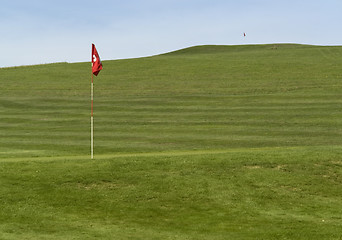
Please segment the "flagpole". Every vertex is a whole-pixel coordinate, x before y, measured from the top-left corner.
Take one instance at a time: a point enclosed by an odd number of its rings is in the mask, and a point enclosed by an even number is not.
[[[94,90],[94,86],[93,81],[94,75],[97,76],[100,71],[101,69],[102,71],[102,63],[96,49],[94,44],[92,44],[92,51],[91,58],[92,68],[91,87],[91,159],[95,158],[94,157],[94,130],[93,111],[93,106]]]
[[[93,159],[94,149],[94,130],[93,113],[93,97],[94,93],[93,78],[93,74],[92,72],[91,85],[91,159]]]

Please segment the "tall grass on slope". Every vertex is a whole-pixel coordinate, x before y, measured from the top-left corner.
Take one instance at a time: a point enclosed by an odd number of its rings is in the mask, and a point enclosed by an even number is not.
[[[248,148],[253,147],[308,146],[341,145],[341,73],[342,48],[294,45],[261,45],[259,46],[206,46],[196,47],[168,54],[146,58],[104,62],[104,69],[95,80],[95,155],[131,152],[155,152],[177,150]],[[90,106],[90,63],[60,64],[1,69],[0,124],[0,156],[4,157],[88,155],[90,142],[89,118]]]

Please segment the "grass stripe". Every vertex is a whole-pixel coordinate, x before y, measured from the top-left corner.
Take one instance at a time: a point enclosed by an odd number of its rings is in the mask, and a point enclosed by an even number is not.
[[[328,148],[332,150],[342,150],[342,146],[337,146],[330,145],[326,146],[299,146],[277,147],[271,147],[249,148],[221,149],[207,149],[197,150],[175,151],[156,152],[134,153],[128,153],[106,154],[96,154],[94,161],[99,160],[113,159],[120,158],[134,158],[157,157],[174,157],[185,156],[208,155],[224,154],[235,153],[243,153],[264,152],[291,151],[305,151],[312,150],[316,151],[321,148],[324,149]],[[19,158],[9,158],[1,159],[0,163],[1,162],[12,162],[35,161],[55,161],[68,160],[72,161],[76,160],[86,160],[90,159],[90,155],[79,155],[75,156],[71,155],[69,156],[61,156],[41,157]],[[27,152],[34,152],[34,150],[21,150]],[[5,152],[0,152],[0,155],[8,152],[4,151]]]

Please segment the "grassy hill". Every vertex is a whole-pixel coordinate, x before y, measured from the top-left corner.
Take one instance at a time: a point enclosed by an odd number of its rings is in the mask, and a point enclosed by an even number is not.
[[[341,110],[342,48],[288,44],[225,46],[198,46],[147,58],[112,61],[104,61],[104,68],[95,80],[94,116],[95,120],[95,161],[90,161],[90,63],[64,63],[0,69],[2,87],[0,98],[0,203],[0,239],[270,239],[340,239],[342,199],[340,188],[342,180],[341,138],[342,116]]]

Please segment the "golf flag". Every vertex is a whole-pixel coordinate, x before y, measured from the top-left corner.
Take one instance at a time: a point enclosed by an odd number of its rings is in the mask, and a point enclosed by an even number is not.
[[[92,44],[92,72],[96,77],[100,71],[101,69],[102,71],[102,63],[100,59],[99,55],[94,44]]]
[[[92,48],[91,59],[92,66],[91,85],[91,159],[93,159],[94,151],[94,129],[93,112],[93,108],[94,90],[93,78],[94,74],[96,77],[102,69],[102,63],[100,59],[99,55],[96,49],[94,44],[92,44]]]

